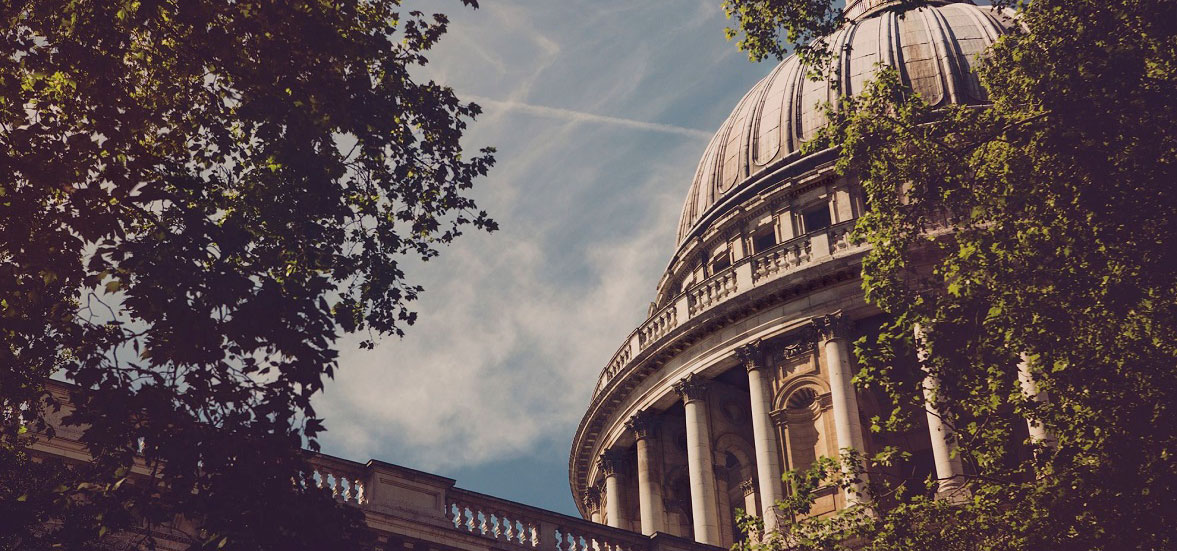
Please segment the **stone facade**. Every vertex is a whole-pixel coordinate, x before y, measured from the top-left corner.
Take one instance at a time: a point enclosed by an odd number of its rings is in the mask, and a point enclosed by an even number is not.
[[[850,342],[878,327],[886,318],[862,299],[860,271],[865,248],[847,239],[856,219],[868,208],[858,181],[834,174],[835,150],[808,152],[801,148],[826,122],[820,104],[862,91],[877,63],[897,68],[905,82],[934,105],[980,103],[987,98],[970,69],[978,54],[1008,31],[1008,14],[962,2],[946,1],[901,14],[893,1],[861,0],[847,3],[847,25],[827,39],[836,57],[827,80],[807,80],[796,58],[788,58],[746,94],[706,148],[684,205],[677,245],[645,321],[626,339],[602,372],[574,440],[570,460],[570,484],[575,495],[598,492],[609,525],[649,534],[665,532],[707,544],[728,547],[741,537],[733,523],[736,508],[763,516],[786,491],[781,474],[849,449],[870,453],[885,445],[898,445],[913,453],[913,462],[886,474],[919,480],[935,472],[941,492],[952,491],[961,467],[948,446],[951,439],[931,410],[927,427],[886,440],[865,430],[871,416],[882,411],[875,397],[858,391],[851,382],[856,367]],[[841,492],[828,489],[809,513],[821,516],[857,504],[865,491],[864,485]],[[611,465],[630,465],[604,472],[597,459],[607,453]],[[763,519],[770,529],[779,523],[774,513]],[[917,357],[906,368],[919,377]],[[924,381],[930,393],[936,381]]]

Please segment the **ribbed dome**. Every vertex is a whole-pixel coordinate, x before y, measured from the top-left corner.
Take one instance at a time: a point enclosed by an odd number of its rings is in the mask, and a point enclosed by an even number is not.
[[[949,3],[903,12],[888,8],[854,19],[829,39],[830,48],[840,54],[827,81],[810,81],[796,56],[789,56],[745,95],[708,145],[698,167],[683,210],[676,241],[680,244],[694,231],[702,218],[724,197],[769,168],[800,157],[801,143],[813,138],[826,121],[823,104],[836,102],[841,93],[860,94],[880,64],[899,68],[903,81],[932,104],[985,102],[986,96],[972,68],[976,56],[1004,34],[1010,21],[989,7],[979,7],[969,3]]]

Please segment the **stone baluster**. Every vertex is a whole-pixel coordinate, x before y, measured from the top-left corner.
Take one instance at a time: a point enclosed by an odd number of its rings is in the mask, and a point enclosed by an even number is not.
[[[528,537],[527,532],[527,522],[521,519],[510,517],[508,519],[507,534],[508,540],[518,544],[526,545]]]
[[[473,509],[467,506],[464,513],[466,520],[465,524],[467,531],[473,533],[477,531],[477,512]]]
[[[450,502],[447,508],[446,507],[447,516],[453,525],[455,529],[459,529],[462,524],[462,510],[457,503]]]
[[[839,449],[851,449],[860,453],[865,451],[864,442],[856,395],[852,381],[851,358],[847,340],[850,329],[850,318],[841,312],[831,314],[814,319],[812,325],[823,344],[822,352],[831,390],[836,436]],[[860,503],[865,496],[866,489],[863,481],[859,480],[846,489],[845,497],[848,507]]]
[[[652,451],[656,421],[651,411],[641,411],[626,422],[627,427],[634,432],[636,440],[638,485],[639,489],[639,504],[642,534],[652,535],[656,532],[664,530],[663,523],[664,515],[661,489],[662,485]]]
[[[776,530],[775,503],[781,499],[781,486],[782,474],[776,434],[770,416],[772,398],[764,346],[757,341],[736,350],[736,356],[746,369],[749,383],[750,403],[757,473],[760,490],[760,510],[765,512],[763,519],[766,532]],[[751,514],[755,514],[756,507],[746,509]]]
[[[686,426],[688,465],[695,539],[700,543],[721,546],[716,499],[716,487],[712,457],[711,446],[709,414],[705,398],[707,386],[703,378],[692,373],[675,384],[675,389],[681,396],[684,402]]]
[[[330,487],[333,499],[342,500],[344,492],[343,482],[343,478],[335,472],[330,472]]]
[[[503,513],[499,512],[495,512],[493,515],[493,520],[491,514],[487,514],[487,517],[490,523],[491,530],[490,531],[492,536],[496,539],[498,539],[504,535],[506,531],[507,522]]]

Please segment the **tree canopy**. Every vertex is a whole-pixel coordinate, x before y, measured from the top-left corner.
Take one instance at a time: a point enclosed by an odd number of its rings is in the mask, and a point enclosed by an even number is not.
[[[403,10],[395,0],[216,1],[124,0],[105,2],[26,0],[0,5],[0,412],[0,547],[81,549],[103,544],[109,533],[163,523],[180,514],[204,527],[194,545],[240,549],[327,549],[362,540],[362,520],[298,480],[306,468],[303,445],[314,447],[323,425],[309,402],[338,367],[335,345],[342,332],[368,335],[399,334],[416,319],[410,304],[422,289],[403,272],[406,259],[429,259],[465,229],[493,230],[497,226],[469,197],[471,186],[493,166],[493,149],[465,150],[462,134],[481,109],[458,99],[450,88],[420,78],[426,55],[448,29],[445,15]],[[71,424],[81,425],[94,462],[79,466],[32,462],[27,447],[32,438],[51,435],[44,417],[56,407],[43,386],[51,375],[73,381]],[[136,459],[156,470],[155,480],[125,482]]]
[[[855,238],[872,246],[862,265],[866,299],[890,315],[881,331],[857,342],[858,386],[886,397],[890,412],[875,419],[872,431],[901,434],[925,415],[921,375],[933,375],[941,382],[931,401],[955,433],[968,497],[936,501],[928,489],[872,475],[869,505],[826,519],[803,518],[816,487],[840,476],[837,462],[818,462],[813,471],[788,475],[794,494],[781,505],[792,522],[766,547],[971,550],[1162,549],[1177,547],[1177,359],[1177,128],[1177,3],[1161,0],[1036,0],[1015,4],[1017,27],[983,55],[978,72],[990,98],[988,105],[933,107],[905,87],[895,70],[882,70],[869,90],[830,108],[831,126],[812,147],[839,147],[838,171],[861,179],[871,209],[856,226]],[[802,40],[842,24],[829,0],[730,0],[725,4],[751,57],[780,56]],[[867,474],[905,459],[903,450],[887,448],[865,460]],[[1045,402],[1022,392],[1016,367],[1025,360]],[[1026,437],[1026,419],[1046,427],[1052,440],[1035,442]],[[927,352],[914,378],[900,367],[912,362],[918,348]]]

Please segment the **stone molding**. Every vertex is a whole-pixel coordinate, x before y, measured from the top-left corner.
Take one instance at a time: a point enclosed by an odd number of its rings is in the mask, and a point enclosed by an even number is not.
[[[769,416],[773,423],[778,428],[783,428],[787,426],[788,420],[786,410],[782,409],[770,411]]]
[[[708,380],[694,373],[690,373],[678,382],[674,384],[674,390],[683,398],[684,404],[705,398],[709,384]]]

